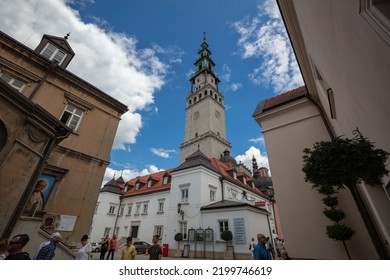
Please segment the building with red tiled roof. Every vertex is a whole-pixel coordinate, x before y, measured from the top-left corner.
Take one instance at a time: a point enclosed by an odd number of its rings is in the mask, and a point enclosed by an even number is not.
[[[252,259],[251,253],[248,249],[249,241],[260,232],[271,237],[277,236],[276,226],[271,185],[261,189],[252,175],[252,171],[234,159],[230,154],[231,145],[226,139],[223,96],[218,90],[219,79],[214,73],[214,65],[205,36],[195,66],[195,73],[191,78],[191,92],[187,97],[185,141],[180,147],[181,153],[180,165],[171,169],[133,178],[123,184],[107,183],[102,189],[95,216],[91,236],[92,240],[100,240],[101,237],[115,233],[121,238],[132,236],[134,241],[145,241],[150,243],[153,235],[158,234],[164,247],[168,247],[168,255],[175,255],[177,247],[182,251],[185,245],[189,245],[189,256],[222,259],[226,250],[226,242],[221,239],[221,232],[229,230],[234,234],[231,244],[234,248],[234,259]],[[174,241],[176,233],[181,233],[185,242]]]

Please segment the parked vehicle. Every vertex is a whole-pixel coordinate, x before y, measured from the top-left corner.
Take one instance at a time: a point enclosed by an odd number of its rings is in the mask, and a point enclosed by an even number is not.
[[[146,249],[149,248],[150,244],[144,241],[136,241],[132,243],[135,247],[137,252],[137,254],[144,254],[146,253]]]
[[[92,252],[100,252],[100,244],[99,244],[96,242],[91,242],[92,248]]]

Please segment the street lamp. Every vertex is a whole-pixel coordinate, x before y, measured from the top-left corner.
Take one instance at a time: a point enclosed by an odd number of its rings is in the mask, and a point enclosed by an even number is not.
[[[177,206],[177,213],[181,215],[182,217],[182,221],[184,218],[184,212],[181,208],[182,204],[180,203],[178,203]]]

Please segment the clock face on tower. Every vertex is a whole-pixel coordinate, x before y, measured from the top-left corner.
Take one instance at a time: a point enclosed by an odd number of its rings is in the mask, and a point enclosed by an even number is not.
[[[215,111],[215,116],[218,120],[220,118],[220,114],[219,111]]]
[[[198,119],[200,115],[198,111],[197,110],[194,114],[194,118],[195,120]]]

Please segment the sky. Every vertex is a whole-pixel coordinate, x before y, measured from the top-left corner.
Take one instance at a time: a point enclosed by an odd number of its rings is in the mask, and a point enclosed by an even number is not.
[[[253,156],[260,166],[270,168],[261,128],[252,117],[258,102],[303,85],[303,80],[280,15],[275,0],[141,0],[137,1],[111,0],[0,0],[0,30],[34,50],[44,34],[62,37],[70,32],[68,42],[76,54],[67,69],[128,106],[129,110],[122,116],[111,152],[111,159],[102,183],[122,175],[125,180],[178,166],[180,162],[180,145],[184,140],[185,113],[186,97],[191,90],[189,78],[194,71],[194,63],[205,32],[215,65],[215,72],[220,79],[219,89],[224,96],[227,139],[232,145],[231,155],[251,169]]]

